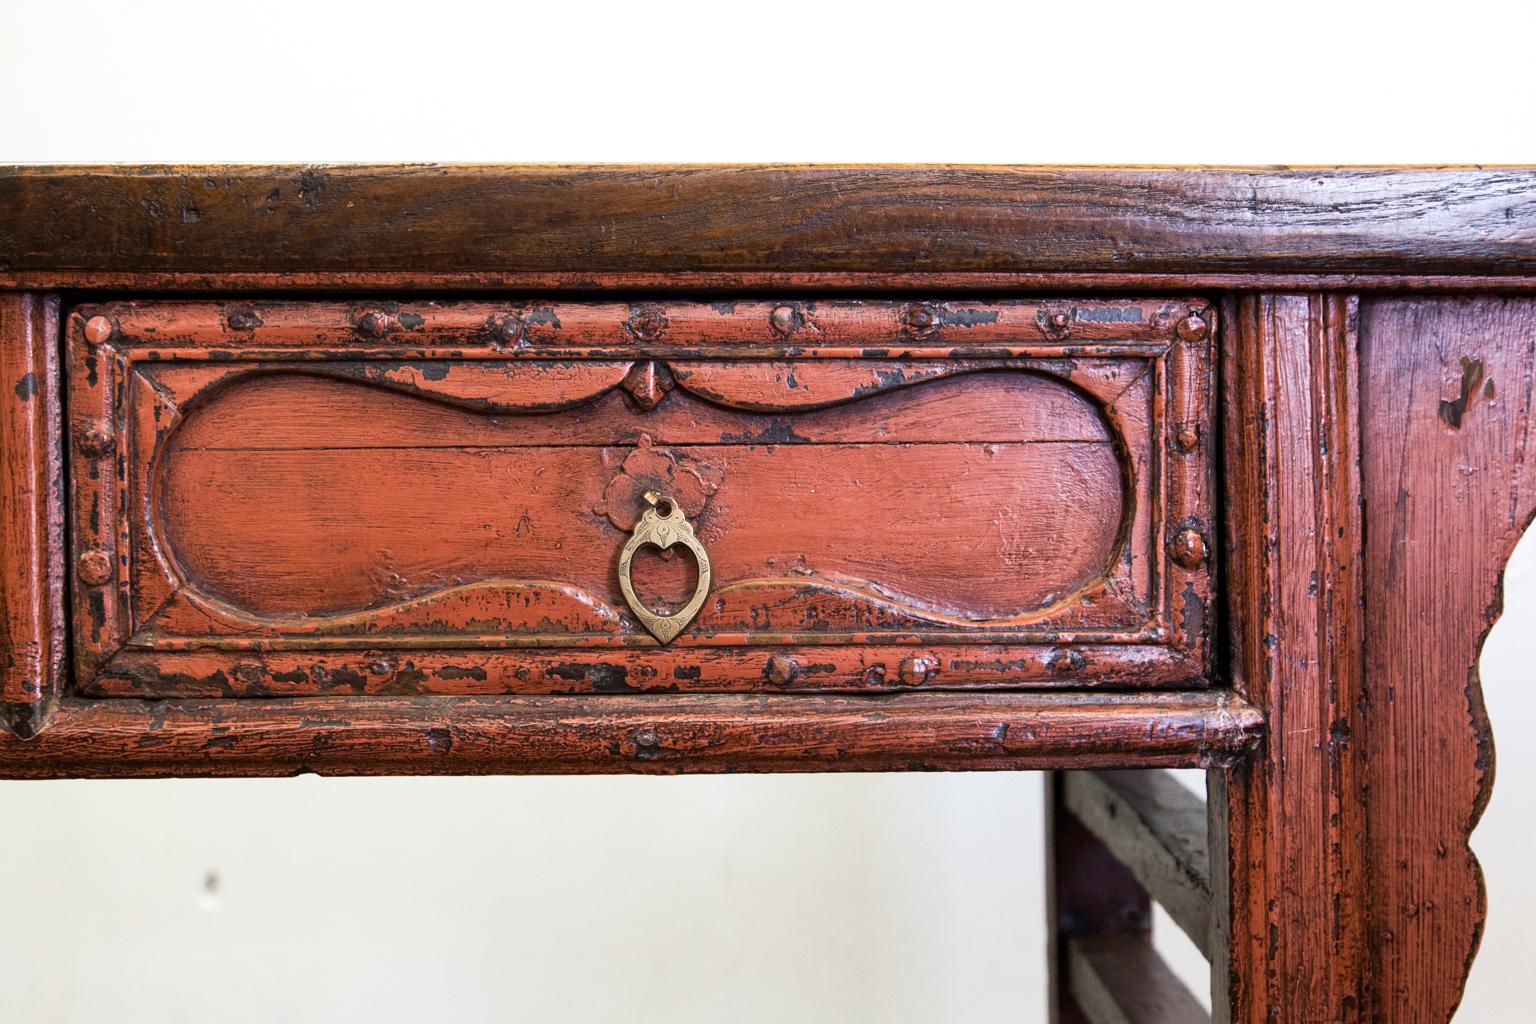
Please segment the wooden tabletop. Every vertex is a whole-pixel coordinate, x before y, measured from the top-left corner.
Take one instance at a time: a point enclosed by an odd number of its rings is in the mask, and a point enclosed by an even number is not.
[[[1522,275],[1536,273],[1536,167],[1242,168],[766,165],[755,166],[296,166],[0,167],[0,280],[71,271],[152,273],[373,272],[516,274],[1062,273]]]

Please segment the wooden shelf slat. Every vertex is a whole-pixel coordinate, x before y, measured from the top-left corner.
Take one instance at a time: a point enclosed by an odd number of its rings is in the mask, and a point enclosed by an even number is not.
[[[1067,941],[1068,973],[1072,1002],[1086,1024],[1209,1024],[1211,1016],[1154,950],[1149,932],[1125,930],[1090,933],[1070,937]]]
[[[1065,807],[1129,869],[1134,877],[1192,939],[1209,961],[1212,956],[1211,941],[1212,891],[1208,845],[1206,802],[1163,771],[1120,770],[1067,773],[1063,787]]]

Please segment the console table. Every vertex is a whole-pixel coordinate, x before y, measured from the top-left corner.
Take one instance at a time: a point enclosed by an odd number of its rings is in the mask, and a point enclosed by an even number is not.
[[[1479,941],[1486,896],[1468,838],[1488,798],[1494,759],[1476,663],[1500,607],[1501,568],[1536,507],[1528,468],[1536,374],[1536,170],[907,167],[186,167],[0,168],[0,777],[19,778],[392,774],[1047,769],[1054,1019],[1145,1024],[1206,1018],[1151,948],[1149,902],[1158,900],[1212,962],[1214,1019],[1225,1022],[1447,1022]],[[1208,800],[1189,795],[1157,768],[1207,768]]]

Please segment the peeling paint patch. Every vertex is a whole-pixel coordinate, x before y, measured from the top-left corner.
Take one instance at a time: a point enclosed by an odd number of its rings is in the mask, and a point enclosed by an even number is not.
[[[1462,369],[1460,384],[1460,394],[1454,401],[1441,400],[1439,404],[1439,417],[1454,429],[1460,429],[1465,416],[1475,402],[1479,388],[1483,386],[1484,366],[1481,360],[1463,356],[1460,361]]]
[[[952,309],[947,311],[944,318],[946,325],[950,325],[969,328],[980,325],[994,324],[998,322],[1000,313],[995,309]]]
[[[314,209],[322,205],[330,183],[327,175],[319,171],[313,170],[307,170],[300,173],[298,177],[298,197],[306,208]]]
[[[1140,323],[1144,316],[1140,307],[1096,308],[1079,308],[1073,309],[1072,316],[1075,321],[1091,323]]]

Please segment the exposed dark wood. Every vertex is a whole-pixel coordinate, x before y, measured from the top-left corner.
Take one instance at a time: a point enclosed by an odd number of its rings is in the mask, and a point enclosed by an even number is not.
[[[762,294],[802,298],[833,295],[920,294],[927,298],[1039,293],[1076,294],[1099,292],[1171,293],[1182,294],[1256,290],[1289,291],[1345,290],[1355,293],[1469,294],[1530,294],[1536,291],[1536,275],[1279,273],[1010,272],[760,272],[476,273],[385,271],[276,272],[14,271],[0,270],[0,289],[47,291],[106,291],[147,295],[269,294],[331,292],[355,297],[376,295],[396,299],[406,295],[483,294],[493,292],[522,295],[605,294],[654,297],[669,294],[736,296]]]
[[[58,355],[59,304],[56,298],[23,293],[0,293],[0,721],[20,736],[31,736],[46,723],[60,694],[64,678],[65,623],[64,614],[61,413]]]
[[[1358,1021],[1367,980],[1361,901],[1366,891],[1357,753],[1363,659],[1360,627],[1362,526],[1359,457],[1357,304],[1345,295],[1263,295],[1233,302],[1223,352],[1227,413],[1225,458],[1230,481],[1228,561],[1232,599],[1233,685],[1267,711],[1270,734],[1258,758],[1218,782],[1211,795],[1224,807],[1211,843],[1228,861],[1219,871],[1218,913],[1229,942],[1213,950],[1214,1017],[1220,1022]]]
[[[8,168],[0,173],[0,268],[13,271],[472,271],[483,272],[1016,271],[1530,273],[1536,270],[1536,174],[1527,168],[1247,169],[782,166],[746,167],[278,167]]]
[[[1199,299],[949,302],[121,302],[80,307],[70,314],[71,432],[80,442],[73,473],[77,689],[90,696],[184,697],[714,691],[873,691],[913,687],[1196,687],[1209,677],[1213,312]],[[648,490],[672,496],[696,528],[714,569],[709,600],[683,633],[663,649],[627,610],[614,567]],[[691,559],[645,564],[638,585],[646,605],[659,610],[692,594]],[[771,653],[791,668],[767,672]]]
[[[1485,898],[1482,875],[1467,842],[1488,800],[1493,780],[1493,741],[1479,683],[1478,662],[1484,640],[1502,610],[1502,576],[1506,560],[1536,511],[1533,465],[1536,361],[1536,301],[1477,299],[1379,300],[1364,305],[1361,322],[1364,496],[1369,516],[1365,550],[1367,684],[1362,727],[1347,738],[1351,749],[1364,753],[1368,978],[1365,1017],[1372,1021],[1445,1021],[1457,1006],[1482,930]]]
[[[1263,723],[1256,710],[1221,693],[1203,692],[1148,694],[904,694],[885,697],[759,696],[732,695],[500,698],[314,698],[254,701],[65,701],[43,733],[28,742],[0,734],[0,778],[332,775],[782,771],[1004,770],[1136,764],[1151,767],[1194,767],[1230,763],[1258,743]]]
[[[1110,851],[1210,959],[1213,954],[1210,925],[1212,904],[1205,801],[1162,771],[1062,772],[1063,799],[1066,809]]]
[[[1051,1024],[1081,1024],[1085,1019],[1072,994],[1070,941],[1074,936],[1121,929],[1142,935],[1148,934],[1152,924],[1150,898],[1125,865],[1066,808],[1064,789],[1065,772],[1055,771],[1044,774],[1045,793],[1046,925],[1048,932],[1048,1013]]]
[[[1075,1001],[1089,1024],[1198,1024],[1212,1020],[1210,1015],[1168,967],[1152,946],[1150,933],[1109,931],[1072,936],[1067,942],[1070,980]]]

